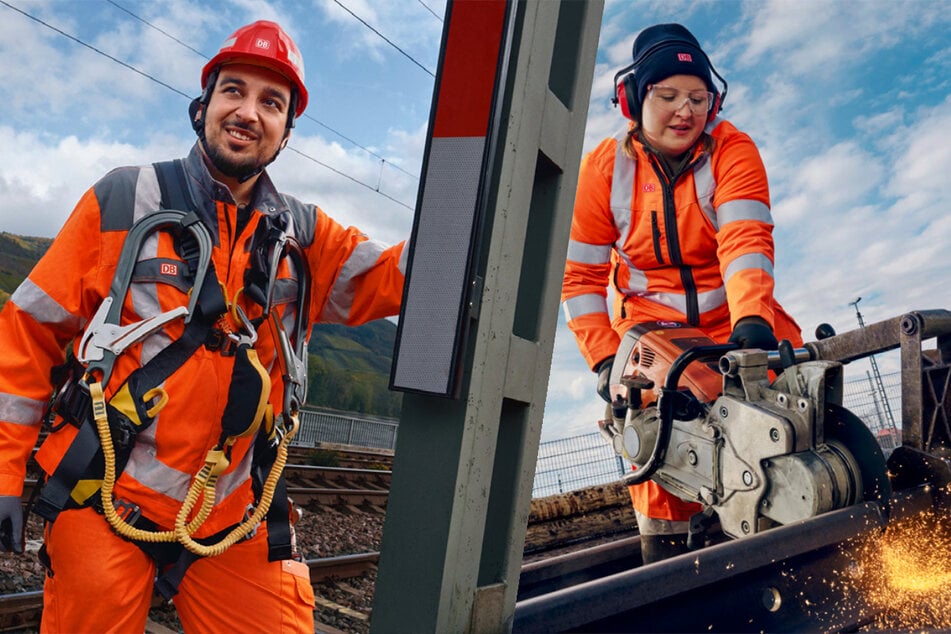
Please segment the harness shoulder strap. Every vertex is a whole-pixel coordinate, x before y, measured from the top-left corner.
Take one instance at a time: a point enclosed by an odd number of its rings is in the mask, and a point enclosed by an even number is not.
[[[194,212],[198,208],[187,185],[187,178],[182,159],[171,160],[153,163],[161,193],[161,208]]]

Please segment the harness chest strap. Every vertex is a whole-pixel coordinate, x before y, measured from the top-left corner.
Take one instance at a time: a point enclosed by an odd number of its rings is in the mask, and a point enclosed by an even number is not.
[[[97,478],[83,479],[94,465],[111,462],[115,472],[116,462],[104,459],[103,447],[107,445],[112,449],[111,434],[106,421],[106,435],[102,434],[102,423],[86,419],[56,471],[50,478],[37,505],[38,514],[51,521],[71,502],[84,505],[103,482]],[[270,415],[267,438],[262,437],[256,445],[269,445],[264,452],[255,450],[254,461],[259,464],[253,470],[263,484],[256,489],[258,501],[255,524],[266,512],[269,530],[269,560],[290,558],[292,554],[286,488],[282,476],[287,444],[297,428],[296,409],[292,417],[283,416],[290,423],[277,440]],[[194,319],[190,313],[184,335],[134,374],[139,385],[158,386],[179,367],[206,341],[215,317],[227,308],[213,271],[208,250],[199,248],[207,253],[207,269],[200,262],[197,268],[204,273],[210,268],[210,275],[202,275],[201,288],[190,304],[204,318]],[[163,207],[175,206],[193,209],[194,205],[185,185],[184,171],[180,161],[155,164],[163,199]],[[147,388],[138,392],[149,396],[141,402],[134,396],[125,403],[124,412],[132,421],[132,436],[148,426],[161,407],[145,405],[155,394]],[[113,283],[112,295],[119,295],[116,308],[120,307],[131,275],[131,271]],[[125,523],[112,506],[111,492],[102,491],[103,508],[110,507],[111,523],[120,526]],[[254,433],[262,418],[260,403],[248,428],[238,435]],[[178,529],[181,540],[189,539],[201,522]],[[194,214],[180,212],[185,224],[203,228]],[[169,538],[159,532],[150,537],[137,533],[135,539],[164,540]],[[107,417],[104,399],[96,405],[97,413]],[[140,228],[135,234],[139,244],[149,232]],[[259,457],[271,463],[266,478]],[[212,554],[203,544],[193,547],[203,555]],[[129,249],[135,251],[130,259],[135,263],[139,245],[132,244]],[[267,378],[267,373],[259,366],[252,373]],[[232,425],[222,433],[223,441],[236,427]],[[270,380],[260,393],[266,402]],[[200,247],[210,243],[210,238],[197,240]],[[214,485],[216,474],[202,486]],[[110,371],[114,355],[106,361]],[[146,409],[146,415],[138,416],[140,409]],[[213,491],[205,499],[214,500]],[[253,355],[253,348],[246,349]]]
[[[132,373],[121,390],[116,391],[119,397],[127,387],[133,392],[128,402],[122,417],[131,422],[125,429],[132,437],[125,439],[130,449],[134,435],[148,427],[154,418],[148,396],[185,362],[205,341],[218,314],[227,308],[210,259],[210,249],[204,249],[207,261],[198,292],[194,293],[193,312],[187,316],[188,322],[181,337],[165,348],[144,366]],[[99,488],[100,474],[96,466],[102,459],[101,443],[94,425],[85,423],[89,415],[88,411],[68,413],[80,425],[76,437],[45,485],[35,507],[39,515],[52,522],[68,504],[85,505]],[[73,388],[88,392],[88,379],[92,376],[105,383],[111,374],[113,363],[121,349],[90,349],[97,345],[95,336],[88,332],[83,337],[86,352],[93,358],[86,363],[85,374]],[[135,232],[136,241],[123,246],[123,256],[117,266],[117,276],[130,280],[140,245],[151,232],[140,230]],[[176,217],[180,223],[189,223],[193,234],[205,231],[203,224],[193,222],[193,215],[182,212],[163,212],[167,215],[145,218],[155,231],[166,226]],[[101,327],[109,325],[109,319],[116,321],[127,290],[113,283],[108,302],[103,304],[109,314],[95,322]],[[80,405],[88,405],[88,399],[78,399]],[[141,336],[148,334],[149,330],[143,330]],[[135,342],[127,341],[125,347]]]

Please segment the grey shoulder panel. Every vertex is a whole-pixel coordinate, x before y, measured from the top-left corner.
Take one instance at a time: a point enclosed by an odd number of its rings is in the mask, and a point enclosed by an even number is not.
[[[310,246],[313,241],[316,228],[316,209],[314,205],[304,203],[292,196],[281,194],[281,197],[290,213],[293,220],[293,234],[302,247]]]
[[[140,217],[159,208],[161,199],[161,194],[154,168],[149,167],[123,167],[112,170],[93,186],[100,208],[101,231],[128,231]]]

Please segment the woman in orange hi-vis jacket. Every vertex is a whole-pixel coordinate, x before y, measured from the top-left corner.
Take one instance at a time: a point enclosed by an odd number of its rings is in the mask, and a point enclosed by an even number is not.
[[[286,489],[279,475],[306,390],[306,339],[315,321],[355,325],[398,313],[404,281],[404,245],[388,247],[334,221],[320,209],[277,191],[265,169],[286,144],[295,120],[309,101],[299,49],[279,25],[262,20],[238,29],[202,70],[201,89],[189,111],[198,140],[188,157],[178,161],[114,169],[85,193],[45,256],[8,301],[0,317],[0,513],[0,550],[23,551],[21,496],[27,460],[38,438],[57,365],[73,369],[57,392],[52,428],[36,456],[48,478],[34,509],[48,521],[41,558],[48,568],[41,629],[45,632],[143,632],[158,572],[160,592],[173,599],[186,632],[313,632],[314,599],[307,566],[294,546]]]
[[[562,293],[567,322],[589,367],[598,373],[598,394],[608,401],[608,379],[621,335],[635,324],[657,320],[674,321],[698,327],[717,342],[735,342],[746,348],[777,349],[777,337],[802,345],[799,328],[774,299],[772,222],[766,171],[752,139],[718,115],[726,94],[726,84],[710,63],[694,36],[680,24],[659,24],[640,32],[633,45],[633,63],[615,75],[616,103],[629,122],[616,136],[606,139],[582,159]],[[651,481],[630,487],[646,564],[685,551],[688,519],[701,508],[697,504],[681,500]],[[607,286],[614,289],[613,318],[607,307]],[[723,88],[714,85],[711,73],[717,76]]]

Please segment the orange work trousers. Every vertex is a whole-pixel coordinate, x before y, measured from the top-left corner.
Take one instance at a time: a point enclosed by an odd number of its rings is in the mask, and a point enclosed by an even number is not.
[[[103,516],[89,508],[62,512],[46,531],[46,545],[52,569],[45,582],[41,633],[140,633],[144,631],[153,594],[156,565],[140,548],[115,534]],[[279,632],[314,633],[314,596],[306,563],[292,561],[268,562],[266,527],[262,524],[253,538],[237,543],[220,555],[197,560],[188,569],[173,600],[185,632],[199,633],[228,632],[244,633]]]

